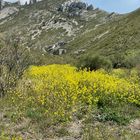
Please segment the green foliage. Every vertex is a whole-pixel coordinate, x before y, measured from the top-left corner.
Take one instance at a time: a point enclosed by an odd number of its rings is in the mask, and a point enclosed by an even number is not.
[[[139,53],[138,55],[133,57],[134,56],[126,58],[124,61],[124,66],[127,68],[131,68],[135,67],[140,64],[140,58]]]
[[[102,122],[111,121],[116,122],[118,124],[124,125],[128,124],[131,119],[132,118],[128,118],[130,117],[125,115],[124,114],[119,112],[121,110],[119,109],[116,111],[113,110],[113,108],[104,108],[100,111],[102,111],[101,115],[100,115],[95,118],[99,121],[104,121]]]
[[[112,60],[113,68],[126,68],[130,69],[134,67],[135,67],[140,64],[140,58],[139,54],[135,54],[134,56],[132,55],[129,56],[128,54],[128,56],[124,54],[121,53],[121,54],[116,53],[116,54],[109,58]]]
[[[97,55],[92,55],[94,56],[86,56],[79,61],[78,67],[82,68],[83,69],[87,68],[88,69],[92,71],[93,70],[97,70],[102,68],[108,70],[112,68],[112,64],[110,60],[105,57]]]
[[[23,140],[22,137],[18,136],[10,136],[6,135],[3,131],[2,134],[0,131],[0,140],[10,140],[8,139],[13,140]]]
[[[0,97],[4,96],[7,92],[11,92],[10,90],[16,86],[17,81],[22,75],[24,71],[32,62],[30,58],[31,58],[30,53],[28,49],[23,47],[24,46],[20,45],[20,37],[16,37],[13,33],[12,36],[6,38],[4,44],[3,43],[3,47],[0,48],[0,88],[1,94],[0,92]]]

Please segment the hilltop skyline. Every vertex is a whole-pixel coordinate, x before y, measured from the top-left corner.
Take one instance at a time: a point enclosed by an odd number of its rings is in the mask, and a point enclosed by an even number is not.
[[[88,3],[94,4],[93,5],[94,7],[102,9],[109,12],[116,12],[122,14],[131,12],[135,10],[140,7],[140,0],[120,0],[116,1],[112,0],[82,0]],[[29,2],[29,0],[19,0],[21,1],[21,4],[23,4],[27,1]],[[16,0],[6,0],[4,1],[14,2],[18,0]]]
[[[122,14],[131,12],[135,10],[140,7],[140,0],[116,0],[118,1],[110,0],[84,0],[88,3],[89,3],[93,4],[97,9],[97,7],[106,11],[111,12],[115,12],[120,13]]]

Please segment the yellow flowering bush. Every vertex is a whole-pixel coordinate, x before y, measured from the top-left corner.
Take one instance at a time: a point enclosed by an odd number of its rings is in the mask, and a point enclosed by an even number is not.
[[[33,106],[34,108],[38,107],[43,108],[39,110],[43,112],[44,115],[50,119],[50,121],[56,119],[56,121],[66,121],[71,119],[72,115],[77,111],[80,106],[84,106],[91,107],[101,101],[105,100],[109,102],[118,101],[122,101],[136,104],[140,105],[140,89],[139,84],[135,83],[131,81],[114,76],[106,73],[102,70],[97,71],[77,70],[78,69],[69,65],[50,65],[48,66],[32,66],[27,70],[25,72],[22,80],[19,84],[19,90],[17,94],[22,100],[26,100],[29,106]]]

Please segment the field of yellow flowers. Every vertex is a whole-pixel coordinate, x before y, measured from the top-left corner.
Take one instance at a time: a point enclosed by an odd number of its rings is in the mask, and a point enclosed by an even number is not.
[[[102,69],[94,71],[90,71],[87,69],[79,69],[73,66],[69,65],[55,65],[41,66],[31,66],[27,69],[19,80],[15,88],[11,89],[8,93],[4,98],[0,99],[0,139],[5,140],[10,138],[15,139],[31,139],[32,136],[34,139],[42,137],[43,138],[50,137],[54,138],[55,136],[59,137],[66,135],[72,135],[68,128],[70,123],[75,124],[80,130],[79,137],[84,140],[89,139],[99,139],[96,137],[108,137],[105,139],[109,139],[110,137],[125,138],[125,136],[136,139],[140,137],[138,132],[138,136],[134,135],[128,125],[132,122],[130,121],[140,118],[140,86],[139,71],[135,69],[127,70],[129,69],[115,69],[108,72]],[[102,132],[105,132],[106,134],[102,136]],[[28,133],[27,137],[23,134]],[[93,131],[98,133],[96,135]],[[116,135],[117,132],[120,136]],[[80,121],[80,124],[76,123]],[[99,124],[96,126],[93,124]],[[112,123],[110,126],[110,121]],[[37,134],[33,136],[32,134]],[[30,131],[32,131],[31,135]]]
[[[127,104],[127,103],[134,104],[138,106],[140,105],[140,87],[137,81],[129,77],[121,78],[122,72],[118,70],[111,72],[113,73],[108,73],[103,70],[93,71],[83,70],[79,70],[75,67],[68,65],[51,65],[47,66],[32,66],[27,70],[25,72],[22,79],[19,83],[18,88],[15,94],[17,98],[13,97],[13,102],[17,102],[15,100],[27,102],[21,104],[22,108],[27,111],[27,114],[32,117],[37,116],[35,117],[42,115],[46,117],[44,118],[49,118],[48,123],[52,122],[55,123],[63,121],[68,121],[72,119],[74,114],[83,107],[86,107],[86,110],[91,110],[93,106],[96,106],[105,104],[112,105],[115,103],[123,102]],[[39,113],[37,114],[34,113],[39,111]],[[33,109],[27,109],[30,107]]]

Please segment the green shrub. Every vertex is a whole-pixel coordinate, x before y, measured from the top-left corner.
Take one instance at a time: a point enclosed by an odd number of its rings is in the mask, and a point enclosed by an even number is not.
[[[139,56],[129,57],[126,59],[125,58],[124,65],[127,69],[128,68],[132,68],[140,64],[140,56],[138,55]]]
[[[113,66],[113,68],[123,68],[121,67],[130,69],[140,64],[140,58],[138,53],[136,56],[128,56],[124,54],[117,54],[115,55],[111,58]]]
[[[81,59],[78,64],[78,68],[79,67],[83,69],[86,68],[92,71],[93,70],[97,70],[103,68],[106,70],[108,70],[112,68],[112,64],[110,60],[107,58],[102,56],[96,55],[94,56],[86,56]]]

